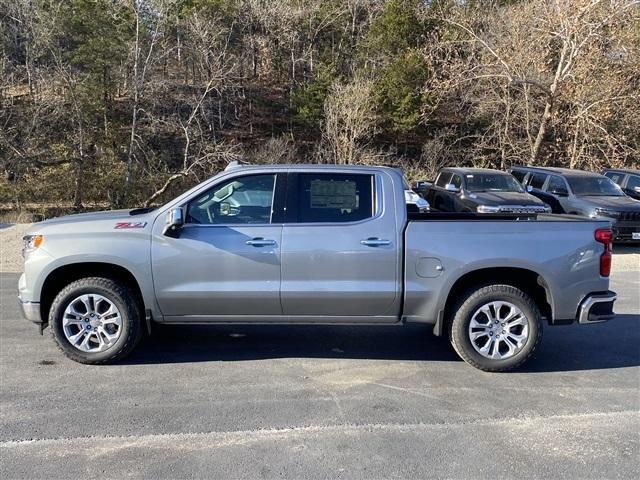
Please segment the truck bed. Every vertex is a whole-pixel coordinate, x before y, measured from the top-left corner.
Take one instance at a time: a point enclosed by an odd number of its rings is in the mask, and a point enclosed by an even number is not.
[[[407,216],[409,221],[522,221],[567,222],[589,222],[593,220],[585,217],[575,215],[557,214],[516,214],[508,213],[486,214],[479,213],[445,212],[432,211],[427,213],[408,212]]]
[[[404,234],[405,250],[405,277],[404,318],[410,322],[440,316],[445,307],[446,295],[459,280],[469,273],[485,270],[492,281],[503,278],[504,272],[491,273],[492,269],[507,267],[517,275],[535,274],[550,293],[553,319],[566,320],[575,318],[577,306],[588,293],[608,290],[608,280],[599,274],[600,257],[604,246],[595,240],[594,233],[597,228],[608,228],[609,222],[570,215],[539,214],[535,215],[452,213],[409,214]]]

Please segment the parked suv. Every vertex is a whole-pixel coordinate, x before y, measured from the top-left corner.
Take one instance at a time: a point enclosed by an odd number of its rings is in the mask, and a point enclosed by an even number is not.
[[[509,172],[525,186],[531,193],[552,206],[554,213],[564,213],[588,216],[592,218],[608,219],[613,223],[614,241],[620,242],[627,241],[640,241],[640,202],[625,195],[620,187],[609,178],[596,173],[562,168],[536,167],[524,167],[519,166],[510,168]]]
[[[468,168],[445,168],[440,170],[435,182],[429,189],[426,197],[429,202],[436,210],[448,212],[505,213],[521,213],[530,214],[551,212],[551,208],[534,196],[527,193],[523,187],[508,173],[490,169]]]
[[[602,174],[609,178],[621,188],[625,194],[635,199],[640,200],[640,170],[620,169],[605,169]]]

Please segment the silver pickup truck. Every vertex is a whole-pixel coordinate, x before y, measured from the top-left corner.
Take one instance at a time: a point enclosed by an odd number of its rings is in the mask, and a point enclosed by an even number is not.
[[[531,356],[541,340],[543,324],[594,323],[613,318],[614,293],[608,290],[612,235],[608,222],[558,215],[481,215],[461,213],[407,213],[404,176],[398,169],[379,167],[296,165],[288,166],[233,166],[159,208],[112,211],[68,216],[35,224],[24,239],[25,270],[19,281],[19,300],[25,317],[44,328],[50,325],[54,340],[68,357],[82,363],[98,364],[115,361],[130,353],[153,324],[251,323],[401,325],[410,321],[431,324],[436,335],[449,335],[455,350],[467,363],[486,371],[505,371],[520,365]]]

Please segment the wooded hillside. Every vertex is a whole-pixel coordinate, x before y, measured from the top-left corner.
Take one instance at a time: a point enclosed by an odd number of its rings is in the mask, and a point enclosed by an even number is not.
[[[372,163],[403,166],[410,178],[430,178],[442,165],[453,164],[504,168],[512,164],[558,165],[597,170],[605,166],[630,167],[640,165],[640,3],[636,0],[505,0],[499,1],[405,0],[0,0],[2,52],[0,58],[0,203],[17,209],[33,203],[80,209],[93,206],[122,207],[156,203],[220,170],[231,159],[254,163],[303,162]]]

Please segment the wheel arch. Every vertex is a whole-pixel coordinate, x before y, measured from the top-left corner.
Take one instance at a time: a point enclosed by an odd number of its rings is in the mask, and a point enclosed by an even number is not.
[[[139,283],[131,271],[121,265],[105,262],[80,262],[62,265],[49,272],[42,285],[40,296],[40,311],[43,322],[47,322],[51,306],[56,295],[67,285],[82,278],[91,277],[103,277],[112,279],[123,283],[129,287],[143,310],[145,309],[145,305],[144,298]]]
[[[453,317],[453,308],[460,295],[472,288],[490,284],[501,284],[510,285],[520,289],[531,296],[541,312],[543,318],[548,322],[552,322],[553,316],[553,304],[551,290],[544,278],[537,272],[521,267],[490,267],[473,270],[464,274],[455,281],[449,291],[441,317],[444,323],[440,329],[436,324],[436,333],[441,333],[447,329]]]

